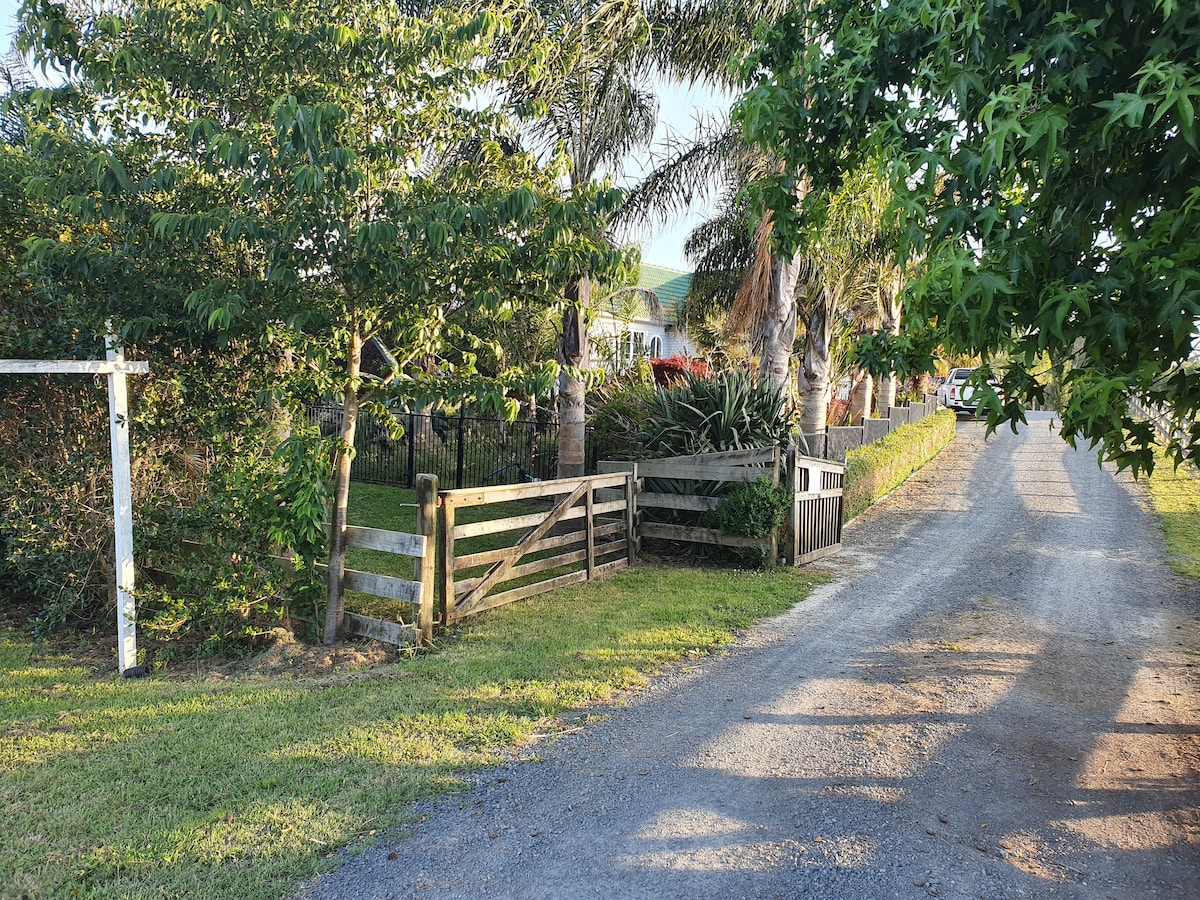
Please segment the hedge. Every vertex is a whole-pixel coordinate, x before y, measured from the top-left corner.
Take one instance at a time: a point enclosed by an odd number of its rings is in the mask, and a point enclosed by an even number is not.
[[[874,443],[849,451],[847,457],[844,497],[844,521],[850,521],[907,479],[941,451],[955,435],[956,415],[952,410],[942,409],[914,424],[904,425]]]

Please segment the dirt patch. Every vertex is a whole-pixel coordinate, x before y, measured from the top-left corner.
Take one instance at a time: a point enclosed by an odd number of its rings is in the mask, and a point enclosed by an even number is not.
[[[397,649],[378,641],[342,642],[330,647],[302,644],[290,631],[280,628],[271,632],[271,643],[264,651],[240,664],[226,664],[223,673],[228,676],[241,675],[264,677],[309,677],[342,673],[361,672],[397,660]]]
[[[240,658],[172,654],[168,657],[151,639],[140,642],[150,661],[153,676],[183,681],[239,679],[315,678],[352,676],[362,677],[397,660],[404,651],[378,641],[343,641],[331,646],[305,644],[286,628],[275,628],[265,635],[257,652]],[[89,628],[67,628],[33,644],[31,661],[63,659],[97,677],[103,678],[116,674],[115,628],[97,626]],[[0,627],[27,634],[34,609],[11,607],[3,611]]]

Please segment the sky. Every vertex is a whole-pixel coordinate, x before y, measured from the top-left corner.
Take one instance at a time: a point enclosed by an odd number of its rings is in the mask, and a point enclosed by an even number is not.
[[[628,241],[641,244],[643,262],[689,272],[692,267],[684,257],[682,248],[688,233],[712,211],[711,206],[696,204],[690,213],[662,224],[652,225],[628,236]],[[655,139],[656,144],[672,132],[684,136],[692,134],[697,115],[722,113],[730,105],[727,97],[704,88],[686,88],[660,85],[660,120]],[[0,0],[0,56],[9,49],[15,25],[15,15],[21,0]],[[645,153],[630,161],[626,172],[634,176],[646,170],[649,158]]]

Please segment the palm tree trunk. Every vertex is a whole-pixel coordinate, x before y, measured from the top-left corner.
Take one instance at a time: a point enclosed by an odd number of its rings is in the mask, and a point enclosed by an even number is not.
[[[881,332],[891,337],[899,336],[902,312],[902,302],[900,298],[900,290],[904,284],[901,279],[899,285],[881,287],[879,307],[881,315]],[[882,411],[896,404],[897,382],[896,372],[892,372],[880,379],[878,406]]]
[[[897,385],[897,379],[895,373],[890,373],[880,379],[878,391],[878,409],[885,410],[896,405]]]
[[[823,290],[820,297],[812,306],[806,324],[805,349],[800,371],[798,375],[798,385],[801,396],[801,407],[800,428],[805,433],[823,433],[826,429],[828,408],[831,392],[830,373],[830,344],[829,299]]]
[[[343,612],[343,588],[348,500],[353,451],[359,409],[358,393],[362,346],[362,337],[355,321],[352,331],[346,367],[347,380],[340,432],[340,445],[335,465],[331,518],[329,562],[327,576],[327,604],[323,640],[326,645],[333,644],[338,638]]]
[[[585,474],[585,441],[586,437],[585,408],[586,385],[582,379],[574,378],[564,372],[559,375],[559,392],[558,405],[559,417],[558,478],[577,477]],[[559,337],[558,360],[561,365],[585,368],[590,367],[590,351],[586,329],[586,312],[591,302],[591,281],[585,278],[567,285],[565,292],[567,304],[564,310],[562,330]]]
[[[872,410],[872,401],[874,390],[873,378],[869,372],[864,370],[858,370],[851,391],[849,409],[849,421],[851,425],[861,425],[863,420],[870,417]]]
[[[760,375],[781,391],[786,391],[789,381],[791,359],[795,344],[797,321],[797,307],[794,294],[800,263],[800,256],[784,260],[772,254],[770,262],[770,285],[767,306],[760,324],[762,343]]]

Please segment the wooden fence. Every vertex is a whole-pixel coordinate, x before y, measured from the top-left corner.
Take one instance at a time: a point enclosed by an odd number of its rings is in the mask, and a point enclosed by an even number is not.
[[[437,501],[440,508],[438,582],[444,624],[490,609],[551,590],[586,581],[602,573],[631,565],[635,555],[634,524],[635,495],[632,476],[621,474],[555,480],[522,485],[442,491]],[[495,518],[460,525],[455,522],[457,509],[536,499],[557,501],[549,511]],[[507,535],[504,546],[459,555],[456,541],[492,535]],[[618,499],[599,500],[597,491],[620,490]]]
[[[1152,425],[1161,443],[1177,438],[1185,448],[1191,445],[1191,434],[1195,431],[1196,421],[1188,419],[1177,420],[1171,406],[1163,404],[1144,404],[1137,398],[1131,398],[1129,406],[1132,413],[1148,421]]]
[[[703,512],[717,508],[721,500],[718,491],[721,484],[758,481],[765,478],[775,484],[780,483],[781,455],[779,448],[756,448],[629,462],[619,461],[601,461],[601,471],[626,471],[643,486],[637,497],[638,512],[669,511],[668,515],[682,514],[693,521],[673,524],[642,517],[637,528],[637,537],[732,547],[761,548],[770,566],[778,562],[778,534],[774,532],[764,537],[750,537],[727,534],[719,530],[700,526],[696,521]],[[671,492],[655,488],[672,487]]]
[[[343,589],[410,603],[414,606],[414,624],[406,624],[369,617],[349,612],[343,613],[342,630],[347,634],[380,640],[400,646],[429,645],[432,641],[435,600],[435,537],[437,494],[437,477],[433,475],[419,475],[416,481],[417,507],[417,534],[347,525],[346,548],[362,548],[413,557],[415,561],[413,580],[347,569],[343,577]]]
[[[413,581],[346,569],[344,588],[414,604],[416,625],[403,625],[347,613],[342,624],[346,633],[401,643],[429,643],[437,604],[444,624],[548,591],[591,580],[594,576],[633,564],[641,537],[763,550],[769,564],[775,565],[782,556],[792,566],[807,563],[841,549],[843,465],[799,455],[794,447],[785,454],[775,447],[632,462],[602,462],[602,475],[517,485],[438,491],[436,476],[418,476],[417,535],[349,526],[346,545],[409,555],[417,561]],[[738,536],[693,524],[643,520],[639,510],[656,510],[695,519],[721,502],[717,492],[723,484],[764,480],[790,486],[795,495],[786,527],[763,537]],[[519,502],[540,501],[552,504],[546,510],[497,515],[457,525],[458,510]],[[502,545],[462,552],[462,542],[482,539]],[[654,489],[665,486],[679,488],[678,492]]]

